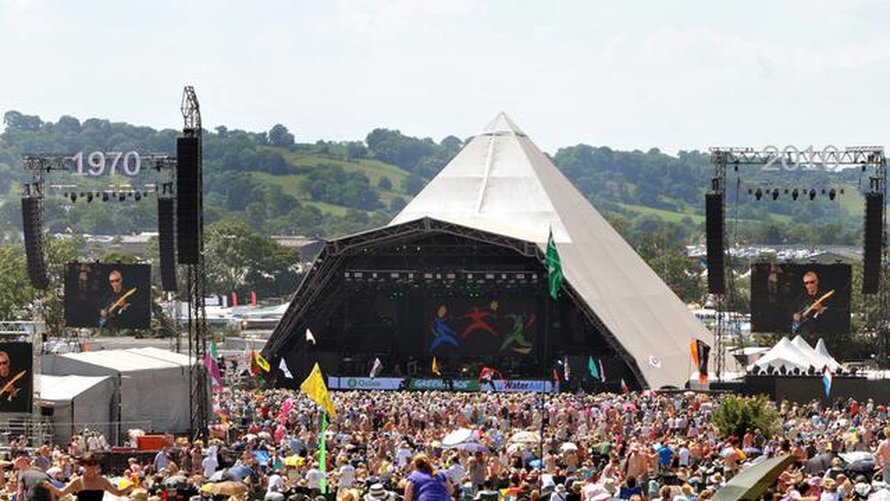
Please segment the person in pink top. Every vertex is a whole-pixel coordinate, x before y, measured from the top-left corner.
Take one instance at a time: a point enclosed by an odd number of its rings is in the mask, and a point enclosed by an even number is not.
[[[890,426],[884,428],[883,432],[884,438],[879,444],[875,452],[877,464],[882,470],[883,475],[882,476],[883,479],[890,479]]]

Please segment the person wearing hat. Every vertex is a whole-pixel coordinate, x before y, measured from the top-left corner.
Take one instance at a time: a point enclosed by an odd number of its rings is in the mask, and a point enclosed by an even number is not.
[[[568,494],[564,484],[559,482],[555,487],[553,492],[550,497],[550,501],[566,501],[567,495]]]
[[[53,495],[49,489],[49,477],[40,469],[32,466],[31,459],[28,453],[25,449],[17,450],[17,456],[13,463],[15,470],[17,470],[17,482],[16,501],[50,501]]]
[[[126,496],[135,486],[131,483],[123,489],[119,488],[100,472],[99,461],[88,452],[79,461],[84,470],[82,476],[74,478],[62,489],[57,489],[47,482],[47,488],[58,497],[64,496],[73,493],[78,501],[101,501],[106,491],[116,496]]]
[[[394,492],[386,490],[382,483],[373,483],[370,487],[367,493],[362,497],[362,501],[395,501],[396,496]]]

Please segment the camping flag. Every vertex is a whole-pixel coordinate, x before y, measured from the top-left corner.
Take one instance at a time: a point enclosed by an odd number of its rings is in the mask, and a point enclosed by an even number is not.
[[[250,294],[250,301],[252,306],[256,306],[257,304],[257,297],[255,291],[251,291]]]
[[[601,359],[598,359],[597,362],[599,368],[599,372],[601,379],[602,382],[606,382],[606,377]]]
[[[371,369],[369,376],[370,379],[374,379],[382,371],[383,365],[379,358],[375,358],[374,362]]]
[[[319,364],[315,363],[314,367],[307,378],[301,384],[300,389],[315,402],[319,405],[329,414],[336,418],[337,414],[327,388]]]
[[[630,392],[630,389],[623,378],[621,378],[621,383],[620,381],[622,393],[623,392],[626,393]]]
[[[231,291],[231,303],[232,307],[234,307],[238,306],[237,295],[237,293],[233,291],[232,293]]]
[[[212,382],[217,386],[222,386],[222,380],[220,368],[218,362],[218,356],[215,341],[211,339],[207,353],[205,355],[204,365],[208,373],[211,377]]]
[[[279,422],[283,425],[287,425],[287,419],[289,412],[293,409],[294,403],[293,398],[288,397],[284,402],[282,406],[281,411],[279,415]]]
[[[826,365],[823,370],[823,382],[826,398],[826,399],[830,399],[830,395],[831,387],[833,379],[833,373],[830,368]]]
[[[556,300],[558,297],[558,293],[562,286],[563,276],[560,257],[553,237],[552,229],[551,227],[549,235],[545,258],[548,272],[548,277],[549,293],[552,299]]]
[[[270,372],[270,365],[268,361],[264,359],[260,353],[255,350],[253,352],[253,357],[255,364],[265,372]]]
[[[284,357],[283,356],[280,360],[279,364],[279,368],[287,379],[293,379],[293,376],[288,367],[286,361]]]
[[[565,356],[563,362],[563,375],[566,382],[570,380],[571,375],[571,371],[570,362],[568,356]]]
[[[314,336],[311,331],[307,328],[305,332],[305,341],[311,344],[314,345],[316,344],[316,340]]]
[[[432,359],[431,368],[431,372],[436,375],[441,377],[441,374],[439,366],[436,358],[435,355]]]
[[[596,380],[601,380],[600,373],[594,360],[591,355],[589,356],[588,365],[588,369],[592,378]]]
[[[693,363],[699,373],[699,380],[700,384],[707,384],[708,380],[708,361],[710,350],[710,346],[702,340],[692,340],[690,346]]]

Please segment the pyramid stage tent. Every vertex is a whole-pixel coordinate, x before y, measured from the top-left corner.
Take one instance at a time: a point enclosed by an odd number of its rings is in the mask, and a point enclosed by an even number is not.
[[[554,362],[568,356],[577,374],[585,376],[588,357],[603,361],[607,381],[617,383],[622,376],[637,387],[685,386],[691,372],[690,341],[698,338],[713,346],[713,338],[669,288],[511,120],[501,113],[479,134],[470,140],[452,161],[396,216],[388,226],[327,242],[293,297],[292,302],[263,352],[276,361],[284,356],[290,366],[306,365],[307,357],[318,359],[327,373],[352,370],[358,375],[367,369],[345,366],[333,355],[335,344],[352,343],[357,352],[389,355],[383,366],[392,368],[408,354],[424,371],[446,343],[435,344],[442,323],[451,326],[455,334],[465,334],[462,317],[485,314],[493,322],[511,318],[533,332],[529,353],[520,353],[518,347],[493,349],[487,363],[512,364],[517,371],[549,379]],[[543,260],[551,230],[558,250],[565,279],[560,299],[554,301],[547,295],[547,269]],[[367,283],[381,290],[404,287],[409,298],[419,298],[409,306],[389,308],[385,302],[371,299]],[[470,297],[480,299],[470,307],[454,297],[454,292],[435,291],[436,284],[462,291],[469,287]],[[306,346],[305,328],[315,333],[319,345]],[[452,353],[455,367],[467,360],[467,353]],[[512,331],[508,323],[495,333],[505,337]],[[378,301],[370,313],[357,304]],[[386,326],[367,335],[378,324]],[[327,335],[332,343],[324,347]]]

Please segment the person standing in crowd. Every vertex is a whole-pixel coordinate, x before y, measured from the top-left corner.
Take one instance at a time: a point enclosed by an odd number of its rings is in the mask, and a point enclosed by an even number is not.
[[[425,454],[421,453],[416,455],[412,461],[413,470],[407,478],[405,489],[404,501],[449,501],[453,491],[453,487],[449,479],[441,472],[436,471]]]
[[[60,489],[50,486],[50,490],[59,497],[72,493],[78,501],[102,501],[105,492],[118,496],[126,496],[134,487],[133,483],[123,489],[119,488],[100,472],[99,462],[91,453],[87,453],[78,461],[83,470],[82,475],[71,480],[64,488]]]

